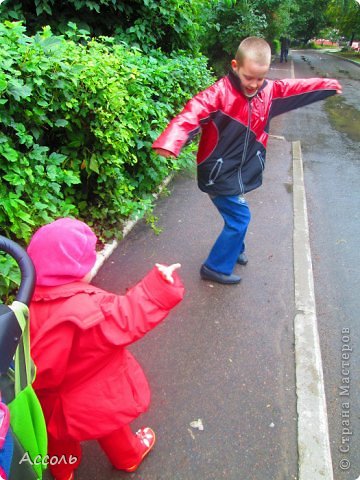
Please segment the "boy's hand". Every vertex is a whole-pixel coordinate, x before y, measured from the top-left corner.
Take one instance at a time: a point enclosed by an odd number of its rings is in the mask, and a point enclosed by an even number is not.
[[[337,91],[336,89],[337,94],[341,94],[342,92],[342,87],[340,83],[338,81],[337,84]]]
[[[171,152],[167,150],[159,148],[156,148],[155,151],[158,155],[165,157],[165,158],[174,157],[174,154]]]
[[[172,275],[175,270],[181,267],[180,263],[173,264],[169,266],[162,265],[157,263],[155,266],[156,266],[164,280],[172,284],[174,283],[174,279]]]

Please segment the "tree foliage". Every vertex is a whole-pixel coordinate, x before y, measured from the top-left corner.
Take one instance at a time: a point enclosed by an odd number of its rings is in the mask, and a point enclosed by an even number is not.
[[[355,0],[332,0],[327,11],[329,22],[332,26],[338,30],[339,36],[344,36],[349,39],[351,44],[357,34],[360,36],[360,3]]]
[[[311,39],[317,37],[320,31],[327,26],[326,10],[328,5],[328,0],[297,0],[297,10],[296,15],[293,16],[290,27],[290,30],[293,37],[303,41],[303,43],[307,43]]]
[[[92,36],[111,36],[138,46],[143,50],[160,47],[165,52],[170,52],[177,49],[187,49],[198,50],[197,38],[201,24],[198,20],[201,14],[203,2],[182,0],[102,0],[98,1],[88,0],[37,0],[33,1],[25,0],[5,0],[1,6],[0,20],[24,20],[26,24],[28,33],[32,34],[39,30],[44,25],[50,25],[54,34],[63,34],[66,30],[69,22],[75,23],[81,29],[87,30]]]
[[[258,36],[266,38],[271,44],[274,39],[279,37],[288,30],[291,20],[291,16],[297,9],[296,3],[291,0],[212,0],[208,9],[204,16],[204,20],[207,26],[202,38],[203,51],[217,67],[218,74],[223,74],[225,66],[229,64],[229,60],[234,55],[239,44],[243,39],[249,36]]]

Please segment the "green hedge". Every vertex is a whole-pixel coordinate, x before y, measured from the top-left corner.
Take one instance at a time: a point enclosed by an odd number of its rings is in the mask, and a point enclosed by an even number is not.
[[[2,181],[0,187],[0,224],[4,235],[27,242],[34,228],[60,216],[73,215],[83,219],[100,231],[103,237],[114,235],[122,219],[142,213],[150,203],[154,189],[168,174],[170,170],[181,166],[181,160],[174,162],[160,158],[151,151],[151,144],[169,120],[193,94],[210,84],[212,79],[204,57],[191,58],[181,51],[168,58],[158,50],[146,55],[124,43],[116,45],[112,38],[90,39],[73,25],[72,39],[53,35],[49,27],[33,37],[27,37],[20,22],[4,22],[0,27],[0,170]]]
[[[146,54],[123,43],[117,45],[112,38],[91,39],[74,25],[70,25],[72,31],[64,36],[54,36],[49,27],[33,37],[27,36],[21,22],[3,22],[0,28],[0,233],[25,245],[36,228],[60,216],[76,216],[91,225],[103,241],[119,234],[124,219],[141,215],[151,207],[154,191],[170,171],[181,168],[189,159],[185,152],[178,160],[167,160],[154,154],[151,149],[151,144],[169,120],[193,94],[209,85],[214,80],[206,65],[206,58],[199,56],[194,58],[183,52],[176,52],[170,58],[158,50]],[[12,286],[18,282],[18,274],[7,258],[0,255],[0,294],[5,301]]]

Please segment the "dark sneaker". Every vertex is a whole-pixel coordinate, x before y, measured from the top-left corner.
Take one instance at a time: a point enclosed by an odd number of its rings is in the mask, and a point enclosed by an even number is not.
[[[204,280],[208,280],[223,284],[236,284],[240,282],[241,281],[241,277],[236,275],[230,274],[232,275],[226,275],[215,271],[209,268],[204,265],[201,266],[200,272],[201,278]]]
[[[248,258],[247,256],[244,252],[242,253],[238,256],[237,263],[239,263],[241,265],[246,265],[248,262]]]

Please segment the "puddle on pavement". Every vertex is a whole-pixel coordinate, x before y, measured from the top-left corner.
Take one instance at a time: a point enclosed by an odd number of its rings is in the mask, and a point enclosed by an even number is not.
[[[325,109],[328,115],[330,122],[335,129],[342,133],[344,133],[352,140],[356,142],[360,142],[360,111],[345,101],[343,97],[337,95],[329,98],[325,103]]]

